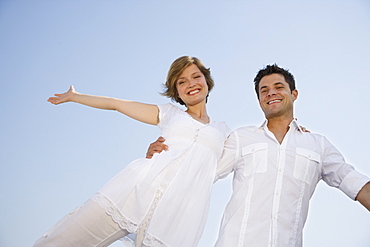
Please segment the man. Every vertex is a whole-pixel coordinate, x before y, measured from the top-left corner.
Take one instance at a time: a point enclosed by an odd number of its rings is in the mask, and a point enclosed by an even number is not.
[[[354,200],[357,200],[370,211],[370,179],[354,170],[354,168],[345,162],[343,157],[335,147],[323,136],[302,131],[293,116],[293,105],[298,96],[293,75],[287,70],[282,69],[276,65],[270,65],[259,71],[254,80],[258,100],[267,120],[259,127],[244,127],[234,130],[226,142],[224,153],[219,162],[216,180],[225,177],[230,173],[234,171],[233,186],[233,194],[225,210],[216,247],[241,246],[302,246],[302,231],[307,217],[309,201],[318,182],[322,179],[329,185],[338,188]]]

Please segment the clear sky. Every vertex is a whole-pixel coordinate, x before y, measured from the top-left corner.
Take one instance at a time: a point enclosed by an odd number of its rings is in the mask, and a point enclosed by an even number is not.
[[[252,81],[257,71],[267,64],[275,63],[290,70],[295,76],[299,92],[295,114],[301,124],[313,132],[324,134],[360,172],[370,175],[370,132],[367,125],[370,120],[369,100],[370,88],[370,2],[366,0],[325,1],[174,1],[108,0],[104,1],[0,0],[0,81],[1,85],[0,108],[0,246],[13,247],[28,247],[63,216],[88,199],[110,178],[133,160],[144,156],[148,145],[159,136],[158,128],[137,122],[118,113],[93,109],[72,103],[55,106],[45,101],[56,92],[65,92],[72,83],[78,92],[103,95],[158,104],[171,102],[160,95],[167,71],[173,60],[182,55],[198,56],[212,72],[216,85],[209,98],[208,109],[212,120],[225,120],[231,128],[262,123],[264,119],[254,94]],[[304,246],[370,247],[370,215],[358,202],[354,202],[340,191],[320,182],[312,199],[307,223],[304,229]],[[203,247],[214,246],[222,214],[231,192],[231,177],[215,184],[207,226],[199,246]]]

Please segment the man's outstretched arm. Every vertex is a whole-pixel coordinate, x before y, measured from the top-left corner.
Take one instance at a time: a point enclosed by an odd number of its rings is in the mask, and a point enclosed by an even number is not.
[[[357,202],[358,201],[366,208],[370,211],[370,182],[368,182],[368,183],[364,185],[358,194],[356,198]]]

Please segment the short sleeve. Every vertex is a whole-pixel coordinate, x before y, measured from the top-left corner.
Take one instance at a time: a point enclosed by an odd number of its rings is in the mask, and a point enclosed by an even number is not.
[[[158,125],[159,127],[163,124],[163,120],[167,117],[166,116],[171,114],[177,107],[170,103],[166,103],[168,104],[162,104],[157,106],[159,110],[159,121]]]

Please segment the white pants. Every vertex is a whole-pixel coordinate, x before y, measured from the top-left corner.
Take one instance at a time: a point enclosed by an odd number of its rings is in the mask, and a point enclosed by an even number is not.
[[[99,206],[99,204],[90,199],[82,206],[66,216],[45,234],[35,243],[34,247],[87,247],[99,247],[108,246],[117,240],[129,234],[127,231],[121,229],[117,223],[113,221],[111,217],[107,215],[104,209]]]

